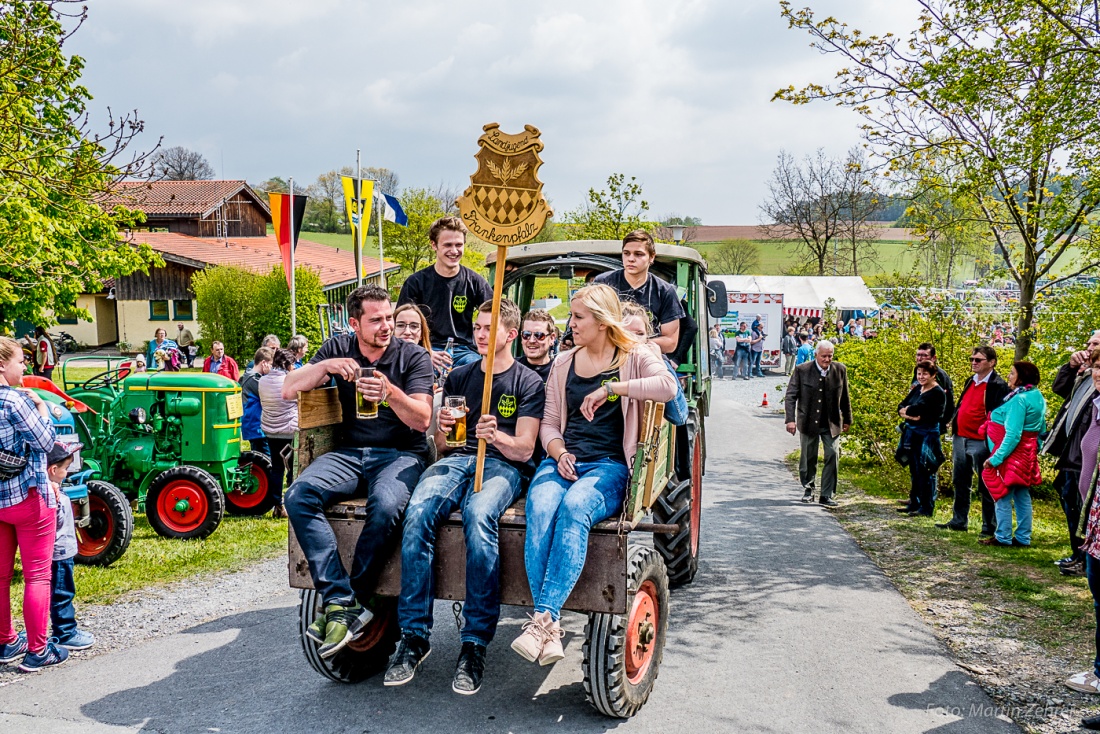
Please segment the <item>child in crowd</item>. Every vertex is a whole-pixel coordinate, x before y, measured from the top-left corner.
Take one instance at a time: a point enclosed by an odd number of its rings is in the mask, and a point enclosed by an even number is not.
[[[47,457],[47,475],[58,498],[57,527],[52,566],[50,615],[52,626],[52,637],[56,638],[58,646],[71,650],[83,650],[92,646],[96,640],[92,634],[78,628],[73,601],[75,594],[74,571],[74,558],[77,552],[77,542],[72,502],[59,490],[75,454],[83,444],[56,442]]]

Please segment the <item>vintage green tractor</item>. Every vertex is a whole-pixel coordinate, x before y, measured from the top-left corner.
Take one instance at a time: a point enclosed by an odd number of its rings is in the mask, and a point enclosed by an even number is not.
[[[268,486],[269,457],[256,452],[242,452],[240,446],[241,389],[233,380],[214,374],[150,372],[131,373],[128,363],[110,360],[107,370],[88,380],[71,384],[61,372],[66,398],[89,406],[76,425],[85,447],[84,459],[88,468],[96,470],[95,477],[114,484],[146,514],[152,528],[161,536],[175,538],[204,538],[216,529],[225,513],[256,516],[270,510],[274,500]],[[62,367],[78,366],[81,357],[67,361]]]

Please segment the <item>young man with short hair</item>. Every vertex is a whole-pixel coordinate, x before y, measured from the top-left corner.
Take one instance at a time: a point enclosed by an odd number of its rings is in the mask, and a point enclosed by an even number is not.
[[[557,335],[557,326],[549,312],[543,309],[534,309],[524,315],[520,333],[521,345],[524,353],[517,361],[536,372],[545,385],[552,364],[551,351]]]
[[[474,362],[479,359],[473,340],[473,314],[477,305],[492,298],[492,291],[485,278],[462,264],[467,229],[459,217],[451,216],[438,219],[429,229],[429,241],[436,258],[433,264],[412,274],[403,284],[397,304],[413,303],[420,307],[428,321],[433,351],[431,358],[435,369],[440,372]],[[445,353],[447,339],[453,339],[453,356]]]
[[[543,383],[535,373],[512,358],[511,349],[521,323],[519,307],[502,298],[495,346],[490,413],[480,413],[491,324],[491,300],[481,304],[473,332],[482,361],[455,368],[448,376],[444,388],[444,401],[449,396],[465,396],[467,429],[465,445],[455,448],[447,446],[446,435],[456,420],[446,408],[439,411],[435,443],[442,458],[424,472],[413,493],[405,515],[402,543],[402,574],[398,618],[403,635],[385,676],[385,686],[401,686],[411,681],[430,650],[429,640],[433,619],[433,554],[439,527],[453,511],[462,511],[466,546],[466,590],[461,633],[462,646],[452,685],[454,692],[470,696],[479,690],[483,675],[486,648],[494,635],[500,612],[500,574],[498,530],[500,516],[522,494],[522,484],[534,473],[532,458],[544,405]],[[488,442],[481,492],[473,493],[479,437]]]
[[[394,338],[393,309],[388,292],[375,284],[356,288],[347,298],[350,332],[327,340],[304,367],[287,373],[282,391],[284,400],[294,400],[300,392],[326,386],[334,378],[343,415],[336,449],[317,458],[295,480],[284,496],[284,506],[308,564],[315,588],[321,597],[324,612],[307,630],[305,635],[320,645],[318,653],[323,659],[334,655],[347,644],[362,635],[373,614],[362,602],[368,601],[384,563],[388,558],[401,515],[429,457],[425,435],[432,413],[433,379],[430,355],[420,346]],[[336,538],[324,510],[338,502],[366,496],[366,517],[355,550],[350,577],[338,555]],[[356,393],[377,404],[377,415],[370,420],[357,418]],[[374,377],[359,378],[362,367],[375,367]]]
[[[633,301],[645,308],[650,317],[654,334],[650,341],[658,345],[662,353],[668,354],[675,351],[679,340],[680,320],[685,314],[674,285],[653,275],[650,269],[656,257],[656,249],[652,234],[639,228],[627,234],[623,240],[621,255],[624,268],[599,274],[593,282],[608,285],[615,289],[622,301]]]

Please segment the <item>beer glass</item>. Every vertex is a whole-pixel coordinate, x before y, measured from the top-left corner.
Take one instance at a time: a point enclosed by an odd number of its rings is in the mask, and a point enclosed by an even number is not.
[[[360,419],[373,419],[378,417],[378,403],[367,399],[358,389],[358,382],[356,388],[356,416]],[[374,378],[376,371],[376,367],[362,367],[359,369],[358,380]]]
[[[445,407],[450,415],[455,421],[454,425],[450,428],[446,436],[446,446],[451,447],[463,447],[466,443],[466,405],[464,396],[446,396],[445,401]]]

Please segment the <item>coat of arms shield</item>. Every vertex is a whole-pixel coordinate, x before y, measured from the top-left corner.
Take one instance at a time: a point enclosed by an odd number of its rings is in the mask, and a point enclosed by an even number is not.
[[[478,140],[478,169],[471,177],[471,184],[457,201],[463,221],[474,235],[488,243],[500,246],[519,245],[536,237],[552,213],[542,193],[543,183],[537,178],[537,172],[542,163],[539,153],[543,148],[539,129],[527,124],[522,133],[508,134],[501,131],[497,122],[483,126],[484,133]]]

